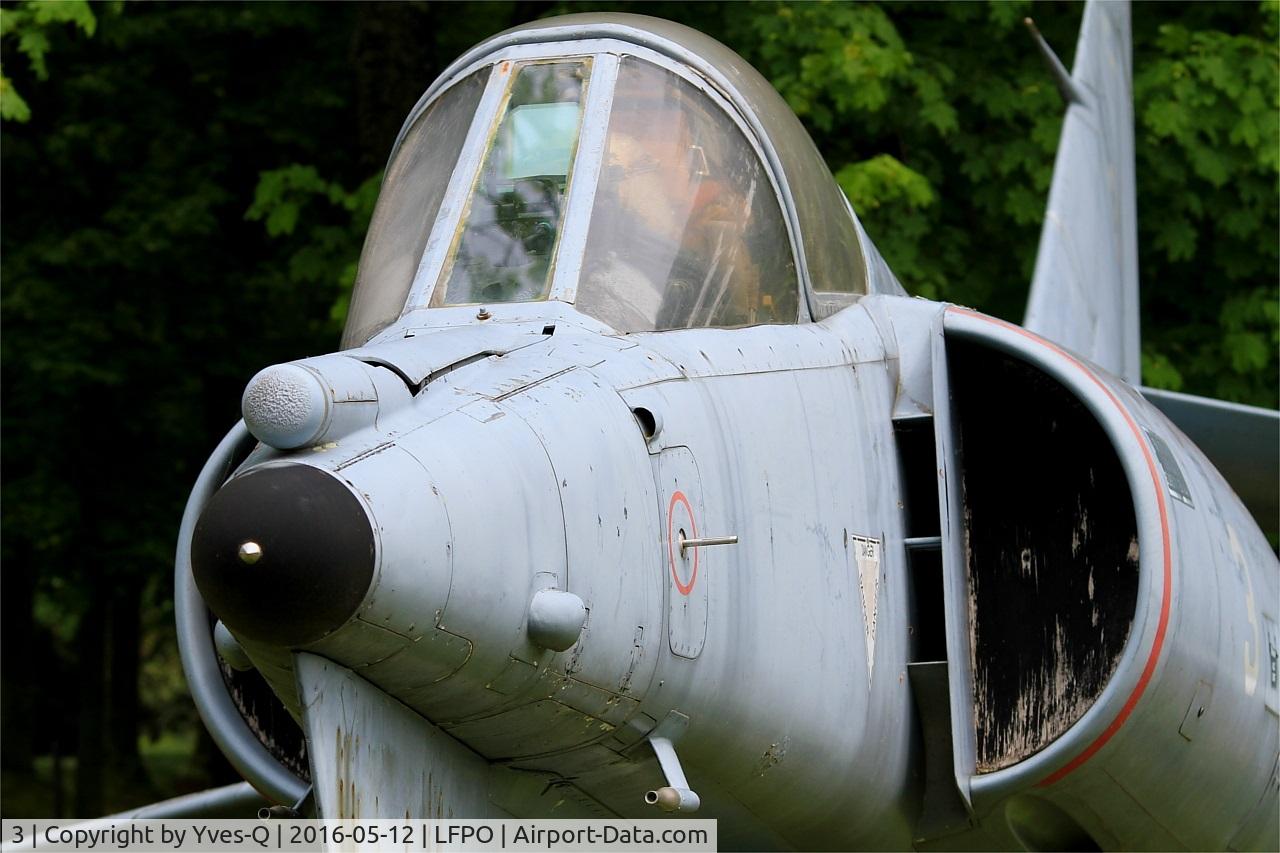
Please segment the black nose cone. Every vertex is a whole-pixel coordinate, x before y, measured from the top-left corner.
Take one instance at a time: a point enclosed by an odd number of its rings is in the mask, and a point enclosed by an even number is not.
[[[233,479],[217,492],[197,522],[191,547],[194,579],[207,604],[228,627],[250,639],[291,647],[309,643],[340,627],[355,613],[368,591],[374,571],[375,541],[369,517],[355,494],[331,474],[304,464],[260,469]]]

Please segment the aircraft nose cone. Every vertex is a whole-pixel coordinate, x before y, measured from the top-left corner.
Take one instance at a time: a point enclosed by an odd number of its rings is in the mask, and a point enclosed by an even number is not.
[[[374,572],[375,540],[370,518],[354,492],[332,475],[304,464],[259,469],[232,480],[216,493],[196,524],[192,545],[192,564],[195,581],[208,606],[233,631],[250,639],[293,647],[311,642],[340,627],[356,612],[368,591]]]

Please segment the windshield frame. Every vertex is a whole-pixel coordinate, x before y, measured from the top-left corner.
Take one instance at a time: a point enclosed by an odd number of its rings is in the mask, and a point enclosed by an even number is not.
[[[623,57],[636,57],[684,80],[712,100],[729,117],[760,162],[781,212],[799,290],[796,323],[811,322],[808,294],[812,291],[799,235],[794,204],[775,153],[753,120],[736,103],[732,92],[726,92],[690,60],[612,37],[509,45],[456,65],[414,108],[404,126],[410,127],[417,116],[454,84],[488,65],[493,67],[415,274],[401,316],[426,309],[440,311],[453,306],[430,308],[436,289],[448,286],[441,273],[450,265],[450,253],[465,219],[468,203],[498,124],[514,77],[522,66],[543,60],[590,61],[591,80],[583,107],[581,128],[566,197],[566,211],[552,261],[551,283],[544,300],[528,304],[543,304],[547,301],[574,302],[599,181],[619,65]],[[393,158],[404,137],[403,129],[392,152]]]
[[[467,225],[472,199],[491,149],[496,144],[513,86],[521,70],[538,65],[581,63],[588,69],[577,137],[564,198],[565,213],[560,223],[550,262],[548,279],[539,298],[515,302],[572,301],[563,299],[564,265],[580,266],[571,262],[573,251],[566,251],[566,243],[579,245],[583,242],[571,239],[581,230],[585,236],[602,157],[591,155],[590,150],[602,149],[619,57],[609,54],[583,54],[565,55],[558,53],[545,57],[511,57],[498,63],[506,79],[501,98],[488,120],[483,152],[472,170],[459,215],[450,221],[451,230],[445,232],[443,218],[437,218],[438,234],[434,232],[428,243],[438,237],[442,242],[438,256],[428,259],[427,252],[411,289],[407,306],[436,308],[481,303],[453,302],[444,298],[457,257],[461,237]]]

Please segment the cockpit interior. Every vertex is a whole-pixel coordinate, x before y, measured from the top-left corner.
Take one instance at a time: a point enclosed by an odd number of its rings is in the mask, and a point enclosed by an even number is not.
[[[803,322],[820,319],[878,286],[900,292],[799,122],[764,79],[731,54],[710,59],[667,42],[665,51],[627,40],[627,26],[615,26],[605,39],[512,38],[478,57],[466,56],[415,107],[391,155],[362,256],[342,346],[359,347],[407,313],[417,310],[559,301],[620,333]]]

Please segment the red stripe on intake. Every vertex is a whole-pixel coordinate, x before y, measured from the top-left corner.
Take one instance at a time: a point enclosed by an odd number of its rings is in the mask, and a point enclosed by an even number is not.
[[[1138,682],[1115,718],[1097,738],[1065,765],[1039,782],[1035,787],[1046,787],[1061,780],[1086,762],[1112,738],[1129,717],[1153,677],[1165,639],[1171,606],[1172,569],[1171,564],[1171,546],[1164,492],[1151,452],[1138,427],[1127,410],[1106,385],[1076,358],[1055,344],[1008,322],[967,309],[951,306],[945,310],[972,317],[997,325],[1050,349],[1076,366],[1107,396],[1120,412],[1141,447],[1156,494],[1161,528],[1163,557],[1163,585],[1160,615],[1152,647]]]

